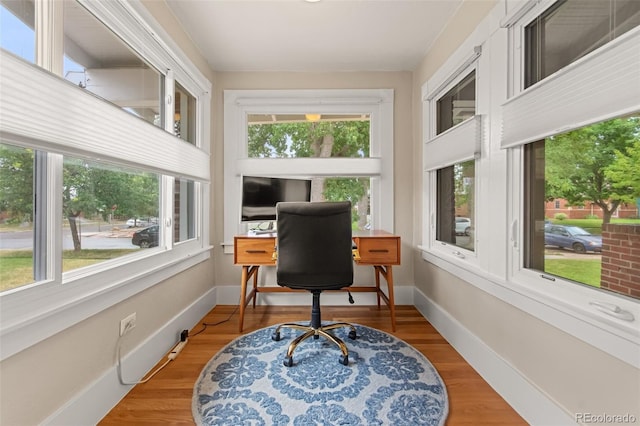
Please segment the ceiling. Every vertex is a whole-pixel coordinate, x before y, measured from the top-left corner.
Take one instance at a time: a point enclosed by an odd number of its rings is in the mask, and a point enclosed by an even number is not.
[[[464,0],[322,0],[315,2],[300,0],[164,0],[168,5],[213,69],[217,71],[302,71],[328,72],[335,71],[412,71],[419,65],[429,49]]]

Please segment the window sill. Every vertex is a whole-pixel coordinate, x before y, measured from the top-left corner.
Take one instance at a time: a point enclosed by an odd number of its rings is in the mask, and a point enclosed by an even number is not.
[[[535,288],[522,279],[522,274],[514,275],[514,279],[510,282],[481,270],[473,265],[426,250],[425,247],[418,247],[422,252],[423,259],[509,304],[635,367],[640,369],[640,331],[638,327],[640,304],[626,300],[620,301],[618,297],[571,286],[557,285],[544,287],[541,292],[539,285]],[[614,319],[599,311],[589,304],[589,300],[606,299],[611,298],[616,301],[634,314],[636,321],[630,322]]]

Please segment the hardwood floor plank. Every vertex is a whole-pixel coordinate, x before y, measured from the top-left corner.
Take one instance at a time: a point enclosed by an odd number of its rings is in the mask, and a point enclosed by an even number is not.
[[[447,388],[449,400],[449,416],[446,425],[523,425],[527,424],[471,367],[423,317],[413,306],[396,306],[396,332],[392,332],[388,310],[374,306],[358,307],[332,307],[322,306],[322,321],[344,321],[372,327],[394,335],[412,345],[427,357],[438,371]],[[191,400],[194,384],[203,368],[212,357],[232,340],[241,335],[237,331],[238,320],[236,306],[216,306],[201,322],[211,324],[222,323],[205,327],[199,325],[190,330],[189,342],[178,357],[147,383],[135,386],[124,399],[105,416],[99,424],[103,426],[118,425],[192,425]],[[247,307],[244,322],[244,333],[284,322],[305,321],[310,317],[310,307],[272,306]],[[166,357],[157,364],[162,364]]]

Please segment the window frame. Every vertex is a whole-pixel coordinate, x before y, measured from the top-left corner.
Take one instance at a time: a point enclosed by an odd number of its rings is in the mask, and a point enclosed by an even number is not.
[[[233,253],[233,237],[247,232],[246,224],[240,223],[241,187],[241,176],[245,174],[281,177],[317,176],[332,177],[355,176],[371,178],[370,198],[373,229],[383,229],[389,232],[394,232],[393,203],[394,198],[393,173],[393,89],[314,89],[310,90],[224,90],[224,153],[225,157],[224,186],[224,239],[225,253]],[[367,158],[248,158],[247,114],[302,114],[309,113],[311,107],[316,114],[344,114],[365,113],[370,115],[370,152]]]
[[[197,124],[196,146],[187,143],[172,135],[172,125],[162,130],[79,88],[63,79],[61,69],[63,50],[61,44],[50,42],[60,36],[37,28],[38,40],[42,40],[36,65],[27,62],[8,52],[0,52],[3,59],[2,78],[5,84],[0,84],[3,99],[15,99],[26,89],[10,76],[17,74],[30,86],[47,85],[49,89],[29,97],[35,109],[47,117],[55,117],[55,105],[62,99],[71,106],[73,101],[81,108],[99,112],[93,125],[107,127],[114,120],[126,127],[131,139],[143,146],[153,142],[166,159],[161,161],[133,156],[119,156],[103,152],[100,147],[109,139],[110,131],[74,141],[56,126],[31,125],[22,117],[17,124],[4,114],[0,114],[3,142],[46,152],[46,215],[41,219],[48,230],[45,240],[47,279],[3,292],[0,296],[0,361],[39,342],[209,258],[209,156],[210,132],[209,125],[211,84],[188,59],[141,4],[137,2],[95,2],[80,0],[80,4],[85,7],[136,51],[158,69],[167,69],[166,87],[173,91],[173,78],[179,78],[182,86],[196,96]],[[160,219],[166,230],[163,234],[164,248],[147,250],[62,274],[61,268],[62,244],[62,213],[60,193],[64,154],[77,155],[91,159],[102,158],[127,167],[161,174]],[[195,201],[196,238],[173,244],[172,238],[173,190],[176,177],[195,178]],[[41,7],[45,22],[54,23],[61,19],[63,1],[45,5],[36,1],[36,7]],[[165,100],[165,112],[173,118],[170,97]],[[50,25],[50,31],[61,30],[61,25]],[[191,160],[199,165],[194,168]]]
[[[640,361],[636,356],[640,339],[640,331],[636,326],[640,316],[640,305],[637,301],[612,292],[607,292],[576,284],[559,276],[550,281],[541,271],[525,268],[524,249],[521,245],[525,240],[527,213],[524,206],[525,186],[524,144],[516,145],[505,144],[503,139],[502,146],[507,152],[509,169],[508,180],[512,184],[508,192],[509,199],[507,221],[510,226],[507,271],[507,283],[516,291],[546,306],[532,306],[532,313],[610,354],[636,367],[640,366]],[[593,65],[612,43],[620,43],[621,39],[633,35],[626,34],[586,55],[525,89],[525,27],[557,2],[548,0],[529,8],[508,28],[511,49],[509,53],[510,84],[508,88],[509,95],[506,104],[519,97],[530,95],[568,74],[577,72]],[[635,322],[625,322],[607,314],[603,306],[616,306],[635,315]],[[568,121],[564,130],[581,127],[588,124]],[[602,114],[602,118],[614,118],[606,109]],[[528,143],[541,139],[533,134]],[[572,325],[574,318],[585,325]],[[639,32],[638,27],[629,33]]]
[[[482,52],[482,46],[474,46],[471,50],[463,47],[430,79],[422,86],[423,116],[423,152],[424,216],[426,223],[423,227],[423,248],[433,255],[451,262],[462,262],[466,268],[479,266],[478,241],[477,226],[479,214],[478,198],[480,194],[479,174],[483,137],[482,101],[480,95],[479,84],[481,73],[480,60]],[[477,228],[472,237],[474,240],[473,251],[448,242],[437,240],[437,216],[439,211],[437,201],[437,173],[439,169],[473,159],[475,163],[474,196],[474,208],[473,226]],[[475,115],[438,134],[437,132],[437,118],[438,101],[458,84],[468,77],[471,73],[475,73],[476,96],[475,101]],[[443,149],[444,145],[456,147],[453,149]]]

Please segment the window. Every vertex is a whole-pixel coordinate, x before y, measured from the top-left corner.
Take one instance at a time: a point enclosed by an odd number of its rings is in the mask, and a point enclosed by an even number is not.
[[[449,243],[474,252],[473,224],[474,212],[475,178],[475,161],[471,160],[436,170],[437,182],[437,191],[436,236],[436,240]]]
[[[426,87],[433,86],[437,88],[425,95],[425,108],[428,118],[424,131],[427,138],[424,147],[424,168],[427,191],[427,231],[425,237],[430,248],[436,252],[455,255],[459,259],[471,260],[475,258],[476,244],[476,159],[479,155],[481,146],[481,116],[477,114],[476,87],[477,60],[481,51],[477,47],[472,54],[452,73],[427,82]]]
[[[475,103],[476,99],[475,80],[475,70],[467,76],[459,83],[437,101],[437,125],[436,134],[439,134],[461,123],[467,119],[474,116],[476,107]]]
[[[162,121],[160,95],[162,90],[160,73],[151,67],[137,55],[118,37],[86,9],[74,0],[64,0],[64,78],[112,103],[128,112],[160,127],[164,126]]]
[[[21,0],[10,0],[0,2],[0,47],[32,63],[35,63],[35,11],[34,2]]]
[[[211,85],[181,52],[170,50],[159,36],[162,32],[138,18],[146,11],[141,4],[124,2],[81,2],[70,1],[51,2],[51,8],[43,8],[43,22],[53,22],[64,14],[65,25],[47,25],[37,29],[44,50],[35,64],[0,49],[1,126],[0,165],[0,216],[3,220],[2,251],[0,258],[1,290],[0,331],[3,341],[1,355],[3,359],[208,258],[209,248],[207,230],[210,164],[208,152],[209,129],[202,118],[209,115]],[[190,115],[189,144],[174,135],[174,123],[165,117],[174,114],[174,104],[160,93],[174,93],[174,80],[180,80],[180,90],[190,94],[184,110]],[[28,0],[4,2],[13,9],[33,4]],[[51,41],[65,39],[64,48]],[[175,70],[164,75],[156,70]]]
[[[175,84],[175,100],[174,123],[174,129],[175,135],[188,142],[195,144],[196,142],[196,99],[183,87],[177,82]]]
[[[506,150],[509,160],[509,180],[515,183],[509,192],[511,212],[508,216],[510,255],[510,271],[507,278],[511,286],[556,309],[566,317],[553,323],[573,334],[576,329],[585,341],[633,365],[638,365],[626,343],[637,345],[637,327],[639,287],[636,262],[627,250],[633,239],[628,230],[637,228],[637,213],[625,211],[636,204],[638,186],[629,167],[637,169],[638,119],[640,108],[640,50],[640,4],[636,2],[569,0],[533,5],[509,29],[512,38],[509,89],[513,94],[501,105],[501,131],[500,146]],[[556,199],[563,210],[552,213],[546,209]],[[619,209],[624,209],[627,216],[619,219],[614,216]],[[568,318],[580,318],[575,324]]]
[[[131,228],[138,232],[142,228],[158,224],[160,187],[157,175],[104,164],[72,157],[65,157],[63,169],[62,196],[62,215],[65,222],[62,227],[62,244],[63,272],[91,265],[136,252],[140,247],[139,242],[132,242]]]
[[[599,1],[581,0],[560,0],[525,27],[526,52],[525,57],[525,88],[532,85],[627,32],[640,24],[640,3],[636,0],[603,0]]]
[[[248,158],[368,158],[370,150],[370,114],[347,115],[341,114],[274,114],[270,115],[258,114],[251,114],[247,116]],[[371,179],[367,177],[329,177],[319,176],[312,179],[312,201],[335,201],[348,200],[352,202],[354,222],[359,229],[364,229],[370,226],[369,190],[371,186]]]
[[[640,185],[631,178],[638,166],[634,152],[640,144],[638,114],[629,111],[638,100],[627,99],[634,94],[623,93],[639,83],[633,71],[626,71],[619,59],[609,59],[607,55],[623,55],[626,61],[637,61],[637,55],[626,49],[637,49],[636,32],[628,32],[640,23],[640,3],[625,1],[598,2],[568,0],[555,3],[524,27],[525,51],[524,87],[536,83],[536,87],[507,103],[503,123],[512,130],[520,119],[511,115],[517,105],[528,112],[526,120],[539,123],[535,129],[528,128],[530,136],[536,132],[545,136],[522,144],[524,152],[524,267],[542,272],[541,277],[548,280],[561,278],[565,281],[613,291],[635,298],[640,298],[640,283],[631,272],[633,258],[623,259],[610,248],[624,244],[625,232],[611,233],[607,231],[610,224],[633,227],[636,220],[631,215],[624,219],[612,219],[620,206],[633,203],[640,192]],[[564,96],[562,87],[581,87],[584,80],[599,87],[601,98],[593,100],[588,108],[578,108],[576,102],[593,95],[590,88],[575,90],[570,101]],[[556,200],[556,209],[562,203],[566,207],[561,213],[551,214],[544,209],[548,200]],[[547,112],[541,110],[533,114],[526,107],[534,103],[551,106]],[[591,219],[577,208],[588,203],[595,207]],[[551,123],[544,118],[552,115],[560,115]],[[579,26],[571,25],[572,21],[579,18],[583,21]],[[600,72],[604,73],[601,81],[594,82]],[[520,139],[527,139],[522,128]],[[570,105],[574,105],[571,110],[561,111]],[[518,139],[507,136],[506,141]]]
[[[174,213],[174,242],[186,241],[196,237],[196,181],[185,179],[175,179],[174,204],[175,202]]]
[[[363,229],[369,228],[393,231],[393,91],[380,89],[344,90],[225,91],[225,165],[225,241],[232,242],[234,235],[247,232],[246,224],[240,223],[240,175],[284,176],[312,178],[312,200],[351,200],[354,210],[354,226]]]
[[[2,249],[0,256],[0,292],[21,286],[29,284],[35,281],[34,270],[34,177],[33,173],[35,157],[33,150],[2,144],[0,148],[0,215],[3,231],[0,235],[0,241]]]
[[[615,218],[614,213],[625,204],[634,203],[640,194],[640,181],[637,177],[637,171],[640,166],[640,114],[598,123],[525,145],[526,182],[525,187],[527,230],[525,234],[525,267],[543,272],[548,279],[563,278],[569,281],[619,293],[632,298],[640,298],[640,282],[635,271],[640,263],[640,257],[635,257],[630,249],[624,250],[633,239],[634,230],[640,223],[638,212],[630,212],[625,218]],[[563,198],[571,205],[583,205],[589,201],[596,206],[593,217],[588,219],[578,210],[570,210],[560,215],[551,215],[544,209],[546,199]],[[608,231],[610,224],[616,224],[616,232]]]

